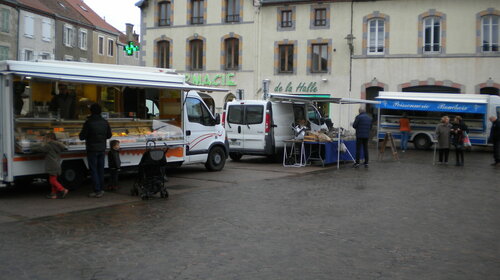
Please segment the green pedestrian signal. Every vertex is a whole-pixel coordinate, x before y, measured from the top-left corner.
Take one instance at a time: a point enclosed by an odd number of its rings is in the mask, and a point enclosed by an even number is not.
[[[128,56],[132,56],[134,53],[135,52],[139,51],[139,46],[136,46],[133,41],[129,41],[127,45],[124,46],[124,50]]]

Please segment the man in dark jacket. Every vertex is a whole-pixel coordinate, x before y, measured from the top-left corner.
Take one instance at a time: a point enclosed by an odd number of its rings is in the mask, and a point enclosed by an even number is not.
[[[98,198],[103,196],[104,190],[103,192],[104,180],[104,168],[106,144],[106,140],[112,137],[110,125],[101,115],[101,108],[96,102],[90,106],[91,116],[88,117],[79,135],[80,140],[85,140],[87,154],[87,158],[92,180],[94,185],[94,192],[90,193],[89,196]]]
[[[364,159],[364,163],[365,167],[368,167],[369,156],[368,149],[368,142],[372,126],[372,119],[368,115],[363,108],[359,108],[359,115],[355,119],[353,126],[356,130],[356,161],[354,165],[355,168],[359,167],[360,161],[360,154],[361,146],[363,149]]]
[[[492,123],[490,134],[488,142],[493,144],[493,154],[495,162],[491,165],[496,166],[500,166],[500,120],[495,116],[491,116],[489,119]]]

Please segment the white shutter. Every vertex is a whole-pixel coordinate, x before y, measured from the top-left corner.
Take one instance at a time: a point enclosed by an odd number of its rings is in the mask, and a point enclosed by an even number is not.
[[[43,19],[42,24],[42,39],[45,41],[51,41],[51,24],[50,20],[46,19]]]
[[[33,37],[34,33],[34,19],[32,16],[26,15],[24,19],[25,19],[25,33],[24,35],[28,37]]]

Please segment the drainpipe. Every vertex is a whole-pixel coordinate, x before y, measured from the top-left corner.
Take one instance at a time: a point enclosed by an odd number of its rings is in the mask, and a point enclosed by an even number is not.
[[[20,60],[19,55],[20,51],[19,48],[20,48],[19,44],[20,40],[19,38],[21,33],[20,32],[20,22],[21,18],[19,6],[16,5],[16,9],[18,13],[18,24],[17,28],[18,32],[16,40],[16,60]]]
[[[349,53],[349,84],[348,97],[351,98],[352,84],[352,63],[354,48],[350,46]],[[350,35],[353,36],[353,10],[354,0],[351,0],[351,4],[350,25]],[[351,106],[348,106],[348,116],[350,119],[351,115]]]

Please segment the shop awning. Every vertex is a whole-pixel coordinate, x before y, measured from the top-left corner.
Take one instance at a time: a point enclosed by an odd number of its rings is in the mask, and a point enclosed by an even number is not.
[[[348,98],[341,98],[323,97],[313,96],[301,95],[285,94],[269,93],[270,99],[277,100],[297,101],[304,102],[322,102],[326,103],[345,104],[380,104],[380,102],[376,101],[360,99]]]
[[[315,96],[300,95],[282,94],[270,93],[269,95],[270,99],[275,100],[284,100],[294,102],[319,102],[332,103],[341,105],[346,104],[380,104],[379,101],[366,100],[362,99],[346,98],[338,98]],[[337,158],[340,159],[340,149],[341,143],[340,130],[339,128],[338,133],[337,142],[338,140],[337,149]],[[342,106],[340,106],[339,111],[339,123],[341,122],[342,116]],[[337,169],[340,169],[340,160],[337,160]],[[378,141],[377,143],[377,151],[378,149]],[[377,133],[378,136],[378,130]]]

